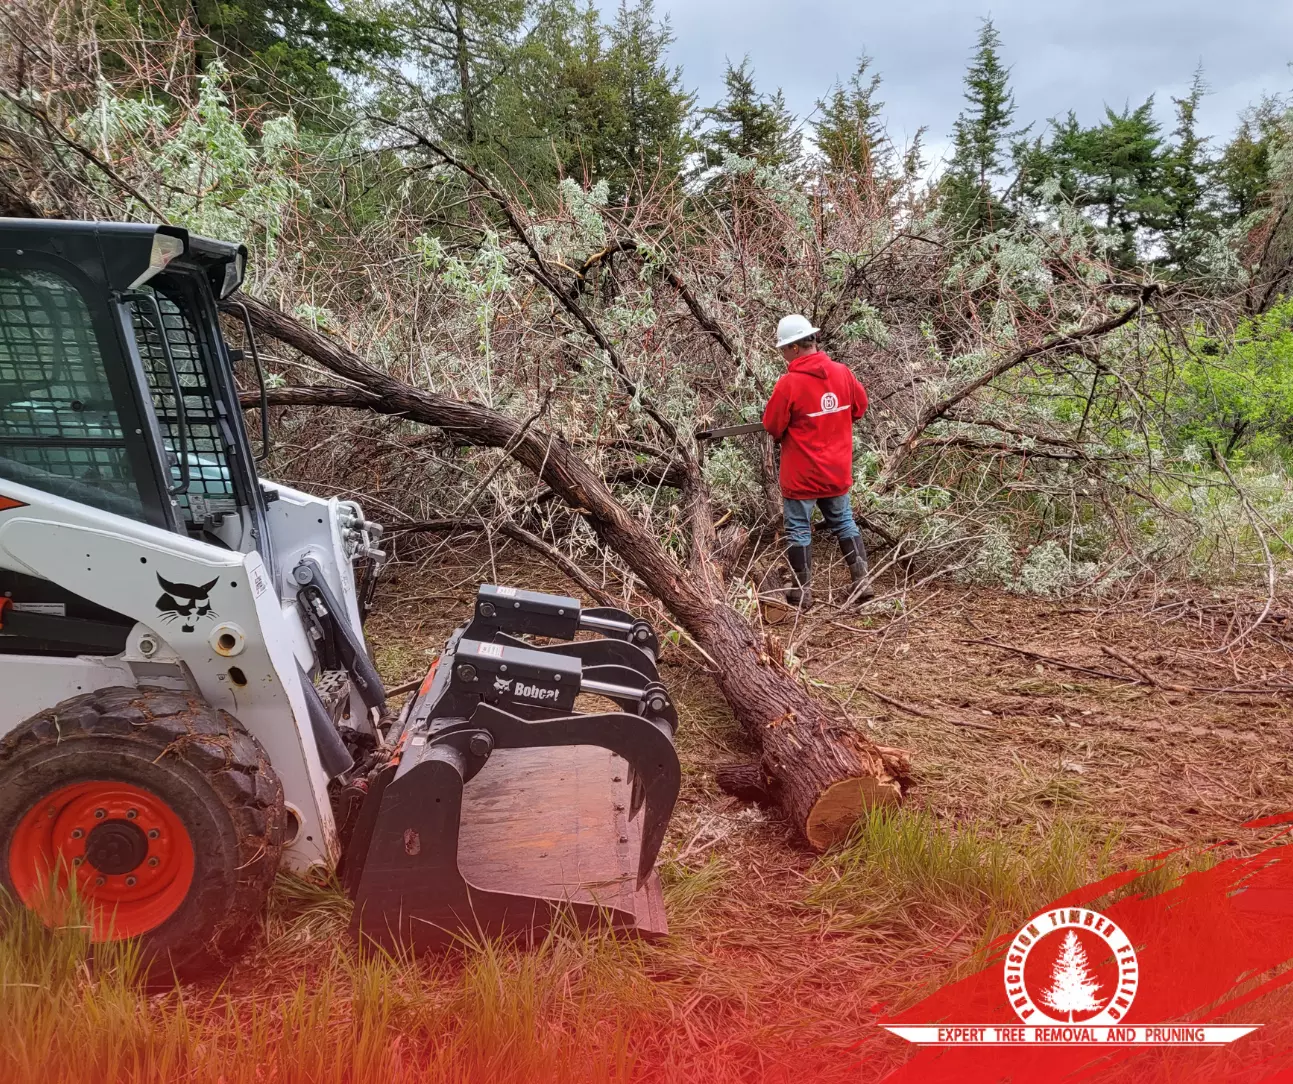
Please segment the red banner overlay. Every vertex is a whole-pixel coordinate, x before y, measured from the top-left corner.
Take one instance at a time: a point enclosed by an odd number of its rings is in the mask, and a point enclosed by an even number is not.
[[[897,1082],[1064,1081],[1163,1078],[1174,1082],[1235,1079],[1241,1071],[1245,1081],[1293,1080],[1293,990],[1283,989],[1293,983],[1293,847],[1284,845],[1293,827],[1293,813],[1245,824],[1268,835],[1257,854],[1224,860],[1210,870],[1187,874],[1175,887],[1156,895],[1131,894],[1110,903],[1108,899],[1145,874],[1144,870],[1122,872],[1060,898],[1015,933],[989,947],[986,967],[900,1013],[877,1021],[882,1028],[922,1047],[886,1080]],[[1171,1071],[1164,1076],[1162,1059],[1170,1055],[1161,1047],[1173,1047]],[[1223,1054],[1201,1048],[1227,1046]],[[1133,1059],[1152,1059],[1138,1069]]]

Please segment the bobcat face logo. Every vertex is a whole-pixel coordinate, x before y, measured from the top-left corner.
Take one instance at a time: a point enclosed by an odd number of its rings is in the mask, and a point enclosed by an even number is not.
[[[495,678],[494,685],[495,692],[501,694],[506,694],[511,691],[512,679]]]
[[[181,631],[187,633],[195,631],[197,621],[204,618],[218,616],[211,606],[209,592],[218,582],[218,577],[202,585],[195,585],[171,582],[156,574],[164,593],[159,598],[156,605],[163,621],[168,622],[181,621]]]

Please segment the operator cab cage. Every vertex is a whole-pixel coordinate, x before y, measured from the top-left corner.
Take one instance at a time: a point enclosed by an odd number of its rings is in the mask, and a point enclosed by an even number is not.
[[[254,475],[254,458],[243,428],[231,415],[239,404],[230,374],[243,352],[229,350],[219,331],[217,304],[240,288],[247,261],[247,248],[196,236],[181,228],[148,224],[0,219],[0,476],[65,498],[243,552],[259,549],[271,569],[262,493]]]

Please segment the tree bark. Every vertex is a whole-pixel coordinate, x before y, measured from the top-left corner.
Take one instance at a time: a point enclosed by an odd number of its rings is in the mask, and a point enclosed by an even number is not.
[[[761,763],[742,763],[720,765],[715,772],[716,783],[722,791],[744,801],[764,805],[773,805],[768,777]]]
[[[901,800],[899,770],[846,719],[832,716],[784,669],[782,645],[763,636],[725,602],[714,559],[714,526],[709,516],[693,517],[693,560],[685,569],[615,498],[604,480],[581,459],[562,436],[520,422],[480,405],[412,387],[369,365],[339,343],[265,303],[244,297],[254,328],[300,351],[347,382],[349,387],[279,389],[271,397],[276,404],[295,402],[360,407],[434,426],[474,445],[504,448],[571,507],[582,509],[602,542],[617,553],[716,664],[714,677],[736,717],[760,746],[772,796],[813,849],[822,850],[847,836],[865,809]],[[691,496],[684,489],[684,500],[700,500],[698,471],[689,463]]]

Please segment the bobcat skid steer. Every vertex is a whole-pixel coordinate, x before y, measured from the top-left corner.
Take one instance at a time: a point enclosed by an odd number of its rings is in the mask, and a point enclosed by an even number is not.
[[[233,372],[240,361],[254,371],[265,404],[265,384],[246,311],[241,312],[246,352],[225,345],[216,306],[236,313],[247,250],[165,226],[0,219],[0,888],[52,922],[62,921],[69,896],[78,897],[96,942],[138,936],[147,959],[184,976],[226,959],[263,906],[277,869],[339,868],[356,901],[355,932],[381,940],[437,946],[459,935],[532,934],[562,916],[648,934],[665,930],[655,859],[677,795],[676,715],[657,673],[652,629],[619,610],[581,610],[577,600],[498,587],[482,588],[470,623],[459,630],[398,719],[392,719],[361,628],[383,560],[377,528],[354,502],[314,496],[257,477],[270,440],[264,404],[257,450],[244,429]],[[588,715],[588,693],[614,708]]]

